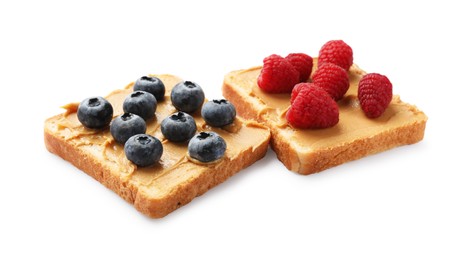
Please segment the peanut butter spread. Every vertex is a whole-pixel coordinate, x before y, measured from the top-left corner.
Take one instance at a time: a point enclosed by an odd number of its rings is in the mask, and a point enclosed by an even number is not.
[[[295,145],[300,152],[310,152],[316,150],[327,149],[357,140],[370,137],[374,135],[393,128],[411,124],[415,122],[425,121],[427,118],[425,114],[414,107],[402,102],[399,96],[394,95],[393,99],[383,115],[375,119],[371,119],[366,117],[360,107],[357,96],[358,82],[365,73],[354,64],[349,71],[350,87],[342,100],[338,101],[339,111],[339,123],[333,127],[325,129],[296,129],[291,127],[286,120],[286,113],[290,105],[290,94],[269,94],[262,91],[257,84],[257,79],[260,73],[261,67],[256,67],[231,73],[227,75],[227,79],[234,84],[238,84],[240,90],[246,92],[241,94],[257,100],[258,120],[265,122],[272,122],[272,127],[277,129],[272,129],[272,132],[278,130],[278,133],[291,140],[291,145]],[[314,59],[313,71],[317,68],[317,59]]]
[[[115,142],[108,128],[101,130],[86,129],[78,120],[76,112],[79,103],[72,103],[64,106],[66,112],[51,121],[57,134],[75,146],[84,149],[108,167],[115,172],[120,172],[120,178],[141,189],[145,189],[148,194],[158,197],[166,193],[184,180],[192,180],[193,176],[197,176],[204,171],[210,168],[215,168],[239,156],[241,152],[253,149],[262,143],[267,141],[269,136],[268,129],[257,123],[250,121],[243,121],[237,117],[233,124],[220,129],[206,125],[199,112],[192,114],[196,122],[198,131],[215,131],[224,138],[227,144],[227,149],[223,158],[215,162],[207,163],[199,163],[187,157],[187,143],[174,143],[164,139],[160,129],[160,123],[164,118],[177,111],[171,103],[170,94],[172,87],[182,80],[172,75],[155,75],[162,80],[166,88],[166,92],[164,100],[158,102],[156,117],[147,121],[147,133],[156,137],[162,141],[164,152],[159,162],[149,167],[137,167],[126,158],[122,145]],[[114,111],[114,118],[123,114],[122,104],[126,96],[133,91],[133,82],[123,89],[114,91],[105,98],[112,104]]]

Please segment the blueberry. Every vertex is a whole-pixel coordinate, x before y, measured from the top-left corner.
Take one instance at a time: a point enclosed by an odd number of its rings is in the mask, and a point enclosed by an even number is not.
[[[203,91],[201,87],[197,84],[193,82],[189,81],[185,81],[179,83],[174,86],[171,92],[171,100],[176,109],[183,111],[187,113],[191,113],[198,110],[201,106],[204,101],[205,96]]]
[[[146,131],[146,123],[143,118],[137,115],[130,113],[124,113],[124,114],[114,119],[111,124],[110,129],[112,135],[115,140],[119,143],[123,144],[132,136],[139,134],[144,134]]]
[[[140,90],[143,91],[150,93],[154,96],[157,101],[159,101],[163,99],[165,92],[165,87],[163,83],[160,79],[156,77],[143,76],[137,80],[134,85],[133,90],[136,91]]]
[[[161,124],[161,131],[165,137],[169,140],[173,142],[182,142],[187,141],[192,138],[195,133],[197,129],[195,121],[192,116],[186,113],[182,112],[176,112],[163,120]]]
[[[108,125],[112,119],[113,113],[113,108],[111,104],[105,99],[101,97],[93,97],[85,99],[81,102],[78,108],[77,115],[79,121],[86,127],[95,129],[99,129],[104,127]]]
[[[199,161],[204,162],[210,162],[216,160],[220,158],[224,155],[226,148],[226,143],[224,139],[215,132],[201,132],[196,135],[189,141],[188,148],[188,152],[191,157]]]
[[[126,142],[124,146],[125,153],[127,158],[138,166],[144,167],[152,165],[160,159],[163,153],[163,147],[161,142],[155,137],[150,135],[144,134],[138,134],[129,138]]]
[[[132,113],[137,115],[141,117],[145,120],[152,118],[155,114],[156,109],[157,105],[157,101],[153,95],[147,92],[141,91],[135,91],[126,97],[123,104],[123,108],[124,112],[128,113]]]
[[[220,127],[225,126],[231,124],[234,120],[236,116],[236,111],[234,105],[228,101],[224,99],[214,100],[206,102],[202,107],[201,114],[207,124],[211,126]]]

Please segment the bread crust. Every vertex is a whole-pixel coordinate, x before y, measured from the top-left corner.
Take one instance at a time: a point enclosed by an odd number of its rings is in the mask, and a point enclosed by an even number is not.
[[[274,122],[266,119],[259,111],[269,108],[264,104],[262,104],[259,100],[240,88],[237,84],[232,84],[238,72],[245,72],[245,70],[229,73],[225,78],[222,89],[224,97],[231,101],[236,107],[237,113],[244,118],[256,120],[266,125],[270,128],[272,137],[270,143],[278,158],[289,170],[305,175],[316,173],[335,166],[373,154],[387,150],[398,146],[417,143],[423,139],[427,118],[423,113],[414,106],[406,104],[415,113],[419,113],[423,114],[423,119],[407,124],[392,128],[388,128],[369,137],[342,143],[327,149],[316,149],[310,152],[298,151],[282,133],[281,128],[277,126]],[[365,73],[356,66],[355,66],[356,73]],[[254,68],[248,70],[254,70]]]
[[[61,132],[64,127],[57,124],[76,111],[77,106],[70,104],[63,107],[67,110],[65,114],[53,116],[45,121],[44,130],[44,139],[47,150],[61,157],[92,177],[133,205],[139,211],[153,218],[161,218],[180,207],[188,203],[194,198],[203,194],[208,190],[228,179],[236,173],[260,159],[266,154],[270,138],[270,132],[268,128],[254,122],[242,122],[241,119],[235,119],[239,126],[234,135],[229,132],[235,138],[244,138],[239,131],[249,131],[248,127],[253,129],[247,133],[258,134],[250,144],[247,140],[244,145],[236,146],[240,139],[234,139],[234,146],[227,145],[234,150],[231,156],[224,156],[219,162],[203,165],[192,163],[185,159],[184,168],[175,168],[167,166],[165,176],[171,176],[172,182],[161,182],[157,184],[153,180],[149,182],[139,179],[132,180],[135,171],[128,175],[123,173],[120,168],[123,163],[106,161],[102,154],[98,153],[93,146],[85,145],[76,145],[73,139],[67,139]],[[115,90],[106,98],[112,98],[116,104],[113,110],[120,109],[122,100],[131,89],[133,82],[121,90]],[[158,76],[167,84],[167,101],[172,87],[181,80],[174,75],[162,74]],[[163,104],[160,109],[159,115],[165,113],[162,107],[171,107]],[[156,172],[160,171],[161,167],[157,167]],[[187,172],[178,172],[182,169]],[[115,111],[120,115],[120,111]]]
[[[84,150],[52,132],[49,128],[45,126],[44,133],[44,139],[47,150],[69,162],[95,179],[133,205],[139,211],[152,218],[161,218],[180,207],[190,202],[194,198],[203,194],[210,189],[223,182],[244,168],[249,166],[264,156],[267,150],[270,137],[269,131],[266,137],[253,147],[250,147],[240,153],[238,157],[230,159],[226,157],[222,163],[217,164],[217,167],[210,167],[195,178],[189,179],[174,188],[166,196],[158,198],[151,197],[145,192],[141,192],[139,187],[122,178],[105,164],[89,153]],[[58,116],[46,120],[48,121],[58,117]]]
[[[45,126],[44,131],[44,137],[45,145],[48,151],[55,154],[74,165],[74,166],[83,171],[108,188],[115,192],[128,202],[134,204],[137,192],[136,187],[129,185],[124,181],[114,175],[112,170],[102,163],[95,157],[88,153],[84,152],[81,148],[74,145],[63,138],[51,132],[49,128]],[[53,120],[59,117],[59,115],[46,120],[46,122]]]

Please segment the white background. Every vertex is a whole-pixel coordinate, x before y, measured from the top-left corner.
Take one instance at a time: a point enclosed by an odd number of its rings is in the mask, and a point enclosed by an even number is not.
[[[124,3],[120,1],[105,3],[98,1],[44,1],[1,1],[0,6],[1,151],[0,206],[0,259],[157,259],[189,258],[228,259],[317,259],[474,259],[474,240],[473,99],[473,10],[463,1],[429,1],[405,3],[394,1],[387,3],[360,1],[274,1],[270,4],[253,1],[212,2],[206,1],[159,1]],[[303,176],[287,171],[271,151],[260,161],[163,219],[153,220],[142,215],[118,196],[68,163],[46,151],[43,142],[43,122],[47,118],[61,112],[60,105],[94,95],[105,95],[147,73],[169,73],[198,82],[205,90],[208,98],[220,97],[222,80],[227,72],[261,64],[264,57],[273,53],[285,55],[291,52],[303,52],[316,57],[322,44],[331,39],[342,39],[352,46],[356,63],[368,72],[377,72],[387,75],[404,101],[415,104],[429,116],[425,137],[420,143],[395,149],[336,167],[311,176]]]

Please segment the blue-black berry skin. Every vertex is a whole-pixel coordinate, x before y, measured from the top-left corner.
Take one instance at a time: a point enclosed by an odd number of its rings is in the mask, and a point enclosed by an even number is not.
[[[192,113],[198,110],[202,105],[204,101],[205,96],[203,90],[199,85],[194,82],[190,81],[184,81],[179,83],[174,86],[171,92],[171,100],[176,109],[188,113]]]
[[[157,105],[157,101],[153,95],[147,92],[143,91],[134,91],[125,98],[123,105],[123,109],[125,113],[132,113],[137,115],[141,117],[145,120],[147,120],[155,116],[156,109]]]
[[[227,146],[225,140],[215,132],[200,132],[191,139],[188,144],[188,152],[190,157],[197,160],[201,162],[211,162],[220,159],[224,154],[226,150]]]
[[[165,138],[173,142],[184,142],[190,140],[194,135],[197,129],[196,123],[192,116],[186,113],[180,111],[173,114],[167,117],[162,121],[161,126],[161,131]]]
[[[231,124],[234,120],[236,116],[236,110],[233,104],[228,101],[224,99],[214,100],[206,102],[202,107],[201,112],[202,117],[208,125],[218,127],[222,127]]]
[[[144,134],[146,131],[146,123],[144,119],[137,115],[130,113],[125,113],[120,116],[115,118],[112,122],[110,128],[111,133],[113,137],[118,143],[123,144],[131,137],[137,134]]]
[[[78,119],[84,127],[95,129],[100,129],[108,126],[112,119],[113,113],[113,108],[111,104],[105,99],[101,97],[92,97],[86,99],[81,102],[78,108],[77,115]]]
[[[137,79],[134,85],[133,90],[136,91],[144,91],[150,93],[154,96],[157,101],[162,101],[165,93],[165,86],[164,84],[159,78],[150,76],[142,76],[141,78]]]
[[[161,142],[155,137],[150,135],[144,134],[140,134],[130,137],[125,143],[124,148],[127,159],[131,161],[138,166],[143,167],[149,166],[155,164],[161,157],[163,153],[163,147]]]

